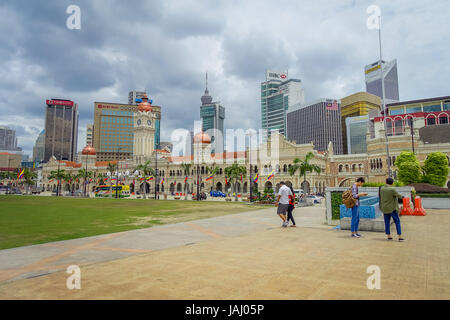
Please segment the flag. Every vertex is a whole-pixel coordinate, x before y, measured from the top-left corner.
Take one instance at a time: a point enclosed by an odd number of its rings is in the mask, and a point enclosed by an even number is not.
[[[164,184],[164,178],[163,179],[162,177],[161,184]]]
[[[188,179],[188,176],[186,176],[184,180],[184,183],[186,183]]]
[[[258,172],[254,177],[254,182],[255,184],[258,180]]]
[[[243,177],[241,173],[240,178],[241,182],[243,182]]]
[[[204,180],[208,181],[212,179],[214,175],[212,174],[211,174]]]
[[[270,180],[273,176],[274,178],[274,170],[272,170],[272,172],[268,175],[267,180]]]
[[[143,181],[144,179],[144,177],[142,177],[138,180]]]
[[[146,182],[147,181],[153,180],[153,176],[150,176],[146,178]]]
[[[18,173],[17,179],[21,179],[24,175],[24,169],[22,169],[22,171]]]
[[[47,182],[49,183],[53,182],[53,179],[52,179]]]
[[[226,175],[225,178],[225,184],[228,184],[228,181]]]

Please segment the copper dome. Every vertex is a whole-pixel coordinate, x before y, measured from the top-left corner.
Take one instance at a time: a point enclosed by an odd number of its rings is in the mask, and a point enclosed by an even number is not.
[[[82,151],[82,155],[96,155],[95,147],[94,149],[92,146],[88,145],[84,147]]]
[[[142,102],[138,104],[138,111],[143,112],[150,112],[152,111],[152,107],[148,100],[147,94],[144,94],[144,96],[142,98],[143,101]]]
[[[207,133],[203,132],[198,132],[194,137],[194,143],[211,143],[211,139]]]

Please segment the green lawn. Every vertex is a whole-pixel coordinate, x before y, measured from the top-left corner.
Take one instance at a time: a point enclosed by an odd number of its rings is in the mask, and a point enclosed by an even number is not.
[[[0,249],[64,240],[149,227],[156,225],[186,221],[259,209],[263,207],[244,203],[204,202],[177,200],[141,200],[100,198],[92,199],[33,196],[9,196],[0,196]]]

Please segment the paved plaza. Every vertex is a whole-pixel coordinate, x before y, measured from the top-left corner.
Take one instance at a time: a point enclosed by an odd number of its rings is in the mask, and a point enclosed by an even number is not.
[[[351,238],[348,232],[325,225],[325,206],[317,205],[313,207],[297,208],[294,213],[298,228],[280,228],[281,221],[275,213],[275,207],[255,211],[130,231],[10,249],[0,251],[0,299],[254,299],[450,299],[450,210],[427,210],[426,217],[402,216],[402,228],[407,242],[387,241],[383,233],[363,232],[364,237],[359,239]],[[81,269],[81,290],[68,290],[65,284],[69,275],[65,271],[69,265],[78,265]],[[366,268],[371,265],[377,265],[381,271],[381,289],[368,290],[366,283],[369,275]]]

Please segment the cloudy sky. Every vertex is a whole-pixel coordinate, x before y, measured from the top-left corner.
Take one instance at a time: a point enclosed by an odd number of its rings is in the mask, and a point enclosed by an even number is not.
[[[307,102],[321,97],[338,98],[364,90],[364,66],[379,59],[378,32],[367,28],[367,6],[379,5],[383,21],[383,57],[387,60],[396,58],[398,62],[400,100],[450,95],[450,0],[398,0],[376,1],[336,0],[288,0],[218,0],[168,1],[35,0],[31,1],[3,0],[0,4],[0,125],[8,125],[16,130],[20,146],[31,155],[35,139],[44,126],[45,100],[49,98],[68,98],[78,103],[80,111],[78,150],[85,146],[85,124],[93,122],[93,101],[126,103],[129,91],[146,89],[156,105],[162,106],[162,140],[169,140],[171,132],[177,128],[192,128],[194,120],[199,120],[200,99],[204,90],[204,73],[208,71],[210,94],[226,107],[225,128],[260,128],[260,82],[264,80],[266,69],[289,71],[289,77],[303,80]],[[70,30],[66,27],[67,7],[73,3],[81,8],[81,30]]]

